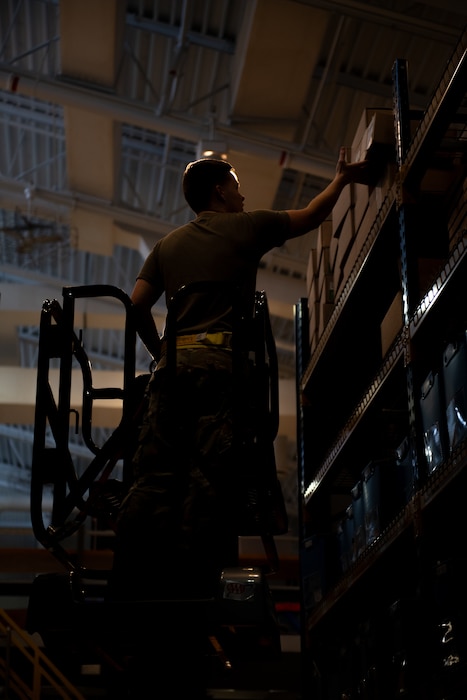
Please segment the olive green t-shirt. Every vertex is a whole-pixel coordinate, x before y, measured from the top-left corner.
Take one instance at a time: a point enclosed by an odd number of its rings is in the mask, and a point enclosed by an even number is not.
[[[157,242],[147,258],[138,276],[152,285],[158,299],[164,292],[168,305],[178,290],[195,282],[219,283],[219,287],[207,288],[205,292],[187,295],[180,304],[177,314],[177,334],[183,334],[231,330],[232,318],[232,295],[242,314],[250,315],[253,309],[258,264],[263,255],[274,247],[283,245],[288,236],[290,220],[286,211],[257,210],[250,212],[228,213],[204,212],[192,221],[174,230]]]

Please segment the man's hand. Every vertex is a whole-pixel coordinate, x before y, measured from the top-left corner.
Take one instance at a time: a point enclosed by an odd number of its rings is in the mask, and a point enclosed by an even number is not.
[[[346,183],[354,182],[369,185],[375,185],[381,175],[386,163],[376,159],[366,159],[359,161],[347,163],[347,149],[341,146],[339,154],[339,159],[336,166],[336,177],[342,176]]]

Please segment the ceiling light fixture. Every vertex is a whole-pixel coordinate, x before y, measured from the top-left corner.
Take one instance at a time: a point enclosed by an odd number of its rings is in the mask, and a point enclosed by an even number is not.
[[[227,145],[224,141],[218,140],[203,140],[199,142],[198,147],[197,158],[215,158],[223,160],[228,160],[228,152]]]

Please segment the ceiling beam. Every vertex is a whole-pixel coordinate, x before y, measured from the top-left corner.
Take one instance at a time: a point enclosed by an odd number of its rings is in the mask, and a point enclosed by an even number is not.
[[[172,116],[156,116],[152,105],[127,99],[95,89],[87,85],[78,85],[76,81],[68,82],[64,79],[54,78],[24,70],[12,70],[8,64],[0,63],[0,87],[38,99],[71,107],[81,108],[104,116],[108,116],[118,122],[132,124],[139,127],[197,143],[201,140],[211,138],[210,126],[204,123]],[[247,133],[219,124],[216,128],[216,137],[225,140],[229,149],[265,159],[276,164],[282,163],[287,155],[287,167],[328,180],[332,179],[335,173],[335,156],[326,157],[317,152],[311,155],[302,153],[298,145],[294,143]]]

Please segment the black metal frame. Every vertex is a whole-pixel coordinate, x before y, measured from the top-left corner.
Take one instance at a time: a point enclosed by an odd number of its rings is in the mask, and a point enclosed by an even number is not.
[[[31,485],[31,519],[35,538],[71,572],[84,572],[81,563],[63,546],[63,541],[76,533],[90,515],[98,515],[103,505],[116,511],[130,481],[131,457],[128,453],[129,434],[134,429],[149,374],[136,378],[135,370],[136,322],[131,300],[121,289],[107,284],[63,288],[63,309],[57,300],[45,300],[41,311]],[[277,354],[270,323],[266,292],[256,292],[253,321],[245,319],[235,308],[235,295],[232,291],[235,323],[233,338],[233,366],[235,371],[240,353],[249,353],[254,367],[254,378],[258,401],[258,423],[255,441],[255,473],[251,475],[246,495],[249,517],[246,531],[238,534],[261,535],[271,571],[278,570],[279,561],[273,536],[287,532],[287,516],[276,469],[273,443],[278,431],[279,417]],[[80,335],[74,329],[76,299],[111,296],[123,304],[126,313],[124,343],[123,387],[94,388],[91,366]],[[102,446],[96,445],[92,435],[93,402],[99,399],[121,399],[122,413],[120,423]],[[216,294],[219,290],[219,283],[203,283],[184,286],[169,303],[166,331],[168,371],[174,371],[176,363],[176,313],[179,303],[189,294],[199,292]],[[86,445],[94,456],[82,474],[77,475],[69,447],[70,415],[74,411],[76,418],[76,431],[80,431]],[[83,387],[81,412],[71,408],[72,358],[77,361],[82,373]],[[52,514],[50,524],[45,523],[43,501],[45,488],[51,485],[53,489]],[[50,384],[50,365],[53,358],[59,358],[59,385],[57,399]],[[119,482],[110,478],[118,460],[123,460],[124,479],[119,492]],[[50,448],[46,440],[48,426],[55,444]],[[236,393],[236,408],[241,411],[242,394]]]

